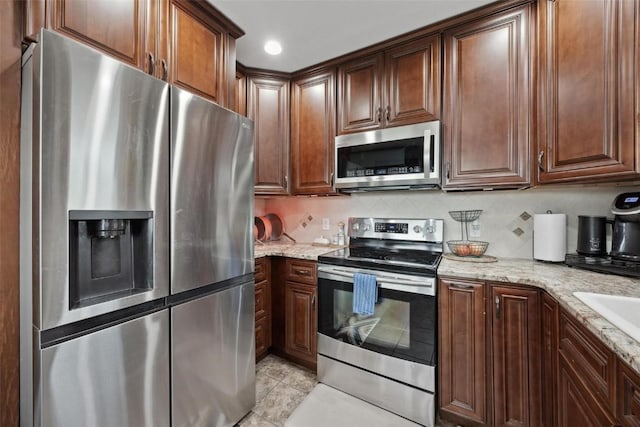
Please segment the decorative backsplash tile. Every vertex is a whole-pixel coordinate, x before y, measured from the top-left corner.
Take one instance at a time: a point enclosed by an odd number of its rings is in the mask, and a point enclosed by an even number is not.
[[[337,222],[346,222],[350,216],[375,217],[441,218],[445,221],[445,240],[455,240],[460,238],[460,224],[452,219],[448,212],[452,210],[483,209],[479,221],[481,225],[479,240],[489,241],[488,255],[515,258],[532,258],[533,224],[532,216],[537,213],[544,213],[550,210],[555,213],[566,213],[568,218],[567,237],[567,248],[569,252],[575,252],[577,240],[577,215],[601,215],[612,217],[610,206],[613,199],[620,193],[638,189],[629,187],[565,187],[558,188],[538,188],[521,191],[512,190],[485,192],[460,192],[446,193],[439,191],[355,193],[350,196],[324,197],[279,197],[267,199],[256,199],[256,212],[264,213],[273,212],[279,214],[285,222],[285,230],[300,242],[311,242],[321,235],[330,239],[338,232]],[[330,218],[331,230],[322,230],[322,218]],[[516,235],[513,230],[521,229]]]

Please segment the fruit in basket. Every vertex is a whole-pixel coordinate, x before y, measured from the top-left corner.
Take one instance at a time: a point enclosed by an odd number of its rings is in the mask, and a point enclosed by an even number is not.
[[[471,254],[471,248],[469,245],[465,244],[461,244],[456,246],[456,255],[464,257],[465,256],[467,256]]]
[[[471,246],[470,247],[470,255],[479,257],[479,256],[483,255],[484,251],[484,249],[482,245],[473,245]]]

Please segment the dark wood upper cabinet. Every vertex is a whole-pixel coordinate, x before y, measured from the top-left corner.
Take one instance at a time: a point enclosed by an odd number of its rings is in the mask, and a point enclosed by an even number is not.
[[[438,119],[440,114],[440,35],[433,35],[365,57],[354,59],[338,66],[338,134],[342,134],[354,132],[415,123]]]
[[[382,109],[381,104],[382,78],[384,70],[384,57],[381,53],[363,58],[360,58],[339,66],[338,71],[338,134],[382,128]]]
[[[48,2],[46,7],[35,13],[44,13],[47,8],[49,15],[46,19],[49,23],[48,27],[67,36],[75,39],[102,51],[130,65],[140,69],[148,69],[149,63],[148,53],[155,53],[153,38],[149,33],[157,31],[157,21],[151,14],[155,5],[150,1],[128,0],[121,1],[105,0],[57,0]],[[37,27],[30,30],[36,31]],[[37,1],[32,4],[38,5]]]
[[[384,113],[384,121],[386,127],[410,124],[440,119],[440,64],[441,39],[439,35],[434,35],[390,49],[385,52],[385,74],[386,82],[384,94],[386,98],[383,103]]]
[[[532,132],[533,92],[531,71],[533,52],[532,19],[531,4],[527,4],[470,22],[444,32],[443,134],[444,138],[443,163],[445,174],[443,187],[448,189],[465,188],[523,187],[530,184],[530,144]]]
[[[487,392],[485,304],[485,283],[444,278],[439,280],[439,357],[438,362],[440,374],[439,385],[440,412],[443,417],[465,424],[480,425],[489,425],[487,410]]]
[[[640,41],[637,29],[640,24],[640,6],[637,0],[592,0],[588,1],[566,0],[539,0],[539,88],[538,182],[613,180],[637,177],[639,159],[638,154],[640,120],[636,116],[639,103],[633,104],[638,97],[640,72],[638,58]]]
[[[172,0],[170,14],[171,65],[169,75],[169,81],[179,87],[183,88],[203,97],[210,99],[219,104],[226,105],[225,100],[226,93],[225,82],[226,76],[224,63],[225,45],[225,36],[224,29],[217,25],[210,19],[206,19],[206,15],[197,13],[194,3],[183,0]]]
[[[512,286],[491,285],[490,305],[492,322],[490,350],[492,355],[493,401],[493,425],[498,426],[510,425],[531,426],[541,426],[540,368],[540,332],[539,299],[537,290],[517,288]]]
[[[330,194],[335,193],[333,186],[335,123],[335,71],[331,69],[307,76],[299,76],[292,82],[291,105],[291,132],[292,194]]]
[[[235,104],[234,111],[241,115],[246,116],[247,114],[247,107],[246,103],[247,99],[247,90],[246,75],[243,70],[237,69],[236,71],[234,88]]]
[[[185,0],[50,0],[45,2],[30,0],[25,2],[27,35],[31,36],[42,25],[80,41],[160,79],[167,81],[224,106],[234,107],[235,49],[235,39],[244,33],[208,3]]]
[[[247,71],[247,116],[255,122],[254,131],[255,194],[288,194],[289,188],[288,176],[289,172],[289,78],[270,74],[254,74]]]

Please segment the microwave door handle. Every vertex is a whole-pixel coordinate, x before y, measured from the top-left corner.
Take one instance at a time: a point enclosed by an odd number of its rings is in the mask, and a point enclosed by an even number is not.
[[[431,148],[431,131],[428,129],[424,131],[424,143],[423,150],[424,156],[423,161],[424,167],[425,177],[431,177],[432,172],[430,168],[431,162],[431,155],[432,157]]]

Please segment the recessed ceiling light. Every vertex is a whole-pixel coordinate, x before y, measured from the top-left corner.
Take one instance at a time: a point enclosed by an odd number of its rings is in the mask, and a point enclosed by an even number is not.
[[[280,43],[274,40],[270,40],[265,43],[264,48],[265,52],[266,52],[271,55],[277,55],[281,53],[282,51],[282,47]]]

